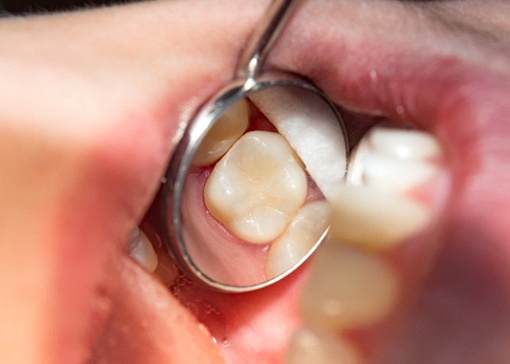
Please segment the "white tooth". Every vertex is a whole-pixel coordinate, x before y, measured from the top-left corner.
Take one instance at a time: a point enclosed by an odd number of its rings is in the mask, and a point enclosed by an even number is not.
[[[363,179],[365,185],[388,191],[405,191],[417,186],[433,178],[438,172],[438,167],[428,162],[412,161],[402,161],[379,154],[371,153],[365,156],[363,163],[365,169]]]
[[[430,222],[430,211],[426,207],[399,195],[381,191],[372,188],[355,186],[344,186],[338,193],[336,197],[331,203],[331,220],[330,233],[335,239],[351,244],[377,250],[391,247],[423,229]]]
[[[207,207],[211,214],[234,234],[243,239],[250,242],[264,244],[278,237],[286,227],[289,221],[303,204],[307,194],[307,178],[292,150],[283,137],[276,133],[264,131],[253,131],[242,136],[216,165],[206,183],[204,191],[204,197]]]
[[[346,341],[327,332],[320,330],[309,328],[299,328],[293,335],[287,350],[284,364],[356,364],[362,362],[360,355],[356,349]]]
[[[411,130],[392,129],[379,127],[374,127],[362,139],[353,152],[349,164],[349,169],[347,180],[349,184],[358,185],[363,185],[389,191],[404,192],[433,178],[438,173],[439,167],[429,159],[440,156],[440,147],[433,137],[423,132]]]
[[[271,245],[266,265],[266,275],[269,279],[276,277],[290,269],[311,252],[313,248],[321,239],[325,233],[329,223],[329,204],[324,200],[309,203],[303,206],[298,212],[283,234]]]
[[[205,137],[199,146],[193,158],[193,165],[203,166],[212,164],[222,157],[233,144],[238,140],[248,127],[249,123],[249,106],[246,100],[242,99],[224,113],[217,121]]]
[[[434,137],[425,132],[416,130],[375,127],[370,131],[369,138],[369,142],[374,150],[384,154],[394,156],[400,159],[416,159],[425,160],[440,156],[441,152],[441,147]]]
[[[255,93],[249,97],[252,101],[287,140],[305,165],[308,172],[326,198],[330,200],[335,194],[337,188],[344,179],[346,170],[347,148],[343,130],[332,111],[327,106],[322,99],[305,90],[289,87],[274,87]]]
[[[142,266],[146,269],[151,272],[155,271],[158,265],[158,258],[156,253],[150,241],[147,237],[144,232],[137,228],[135,228],[131,234],[129,243],[128,248],[131,256]]]
[[[305,322],[309,325],[333,331],[374,324],[388,315],[394,307],[398,297],[398,282],[395,274],[392,269],[376,256],[356,249],[344,246],[339,243],[328,240],[319,247],[311,276],[306,286],[300,302],[300,311]]]

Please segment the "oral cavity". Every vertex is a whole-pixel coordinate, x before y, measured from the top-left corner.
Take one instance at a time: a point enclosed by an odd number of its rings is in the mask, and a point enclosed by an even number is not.
[[[441,148],[435,139],[423,132],[376,125],[362,139],[353,152],[350,162],[346,182],[330,202],[330,229],[327,237],[315,255],[312,273],[302,294],[299,307],[304,326],[293,335],[287,356],[287,364],[313,363],[328,363],[328,359],[307,362],[304,357],[322,357],[324,351],[343,354],[346,344],[349,349],[348,357],[337,362],[361,362],[366,353],[360,356],[353,344],[360,344],[348,333],[374,330],[392,316],[409,287],[403,283],[407,278],[402,276],[402,268],[391,254],[382,254],[398,247],[401,254],[406,248],[405,243],[422,231],[431,223],[433,208],[428,204],[415,198],[411,192],[428,183],[439,175],[441,170]],[[409,246],[409,254],[416,254],[418,241]],[[307,350],[307,355],[296,356],[292,353]]]

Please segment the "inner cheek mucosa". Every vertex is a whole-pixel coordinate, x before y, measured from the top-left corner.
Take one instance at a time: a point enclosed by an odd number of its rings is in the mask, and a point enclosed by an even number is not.
[[[205,271],[213,272],[221,270],[238,282],[262,282],[275,277],[291,268],[319,241],[328,225],[328,205],[320,190],[307,172],[304,164],[288,142],[261,111],[248,99],[243,99],[220,118],[206,137],[196,154],[186,182],[183,205],[188,207],[183,212],[183,219],[192,218],[196,227],[187,232],[188,239],[201,242],[190,246],[190,254],[194,260],[198,260]]]

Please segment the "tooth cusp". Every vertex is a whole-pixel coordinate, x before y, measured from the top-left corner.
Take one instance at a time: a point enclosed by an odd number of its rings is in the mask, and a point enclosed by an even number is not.
[[[204,200],[210,213],[234,234],[248,242],[265,244],[279,236],[285,228],[287,224],[304,202],[307,194],[307,177],[294,153],[284,138],[277,133],[264,131],[251,131],[241,137],[215,166],[207,180],[204,191]]]

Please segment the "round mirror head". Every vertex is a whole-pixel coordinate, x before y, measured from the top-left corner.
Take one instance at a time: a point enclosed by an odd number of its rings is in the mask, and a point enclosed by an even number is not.
[[[264,287],[288,275],[310,256],[328,232],[329,210],[328,200],[345,177],[348,149],[343,125],[335,106],[320,92],[308,84],[293,80],[257,81],[251,88],[242,84],[232,85],[203,107],[187,129],[173,156],[168,171],[163,203],[168,231],[167,246],[183,270],[216,289],[232,292],[248,291]]]

